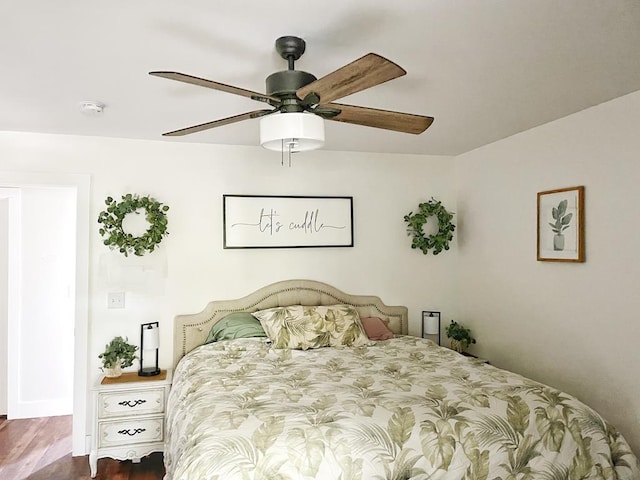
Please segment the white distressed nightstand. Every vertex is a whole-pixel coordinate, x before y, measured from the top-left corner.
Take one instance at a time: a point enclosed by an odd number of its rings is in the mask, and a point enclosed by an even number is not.
[[[172,370],[162,370],[160,375],[149,377],[139,377],[137,372],[125,373],[119,378],[100,377],[93,389],[94,400],[92,446],[89,458],[90,469],[92,478],[96,477],[98,458],[109,457],[121,460],[129,459],[138,463],[142,457],[154,452],[163,451],[164,437],[165,409],[172,378]]]

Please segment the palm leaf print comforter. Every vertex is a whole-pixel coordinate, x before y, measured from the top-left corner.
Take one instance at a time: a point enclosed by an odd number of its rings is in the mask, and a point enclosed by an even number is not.
[[[236,339],[200,346],[180,361],[169,399],[165,456],[166,480],[299,479],[345,480],[404,479],[462,480],[552,479],[639,479],[638,461],[621,435],[594,411],[567,394],[512,373],[479,362],[417,337],[402,336],[367,347],[349,348],[320,348],[306,351],[274,349],[263,339]]]

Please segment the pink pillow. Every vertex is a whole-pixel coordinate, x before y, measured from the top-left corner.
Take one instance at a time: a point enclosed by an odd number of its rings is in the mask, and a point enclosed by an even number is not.
[[[369,318],[362,318],[361,322],[366,333],[369,339],[374,340],[385,340],[393,338],[394,334],[390,331],[385,322],[381,319],[377,317],[371,317]]]

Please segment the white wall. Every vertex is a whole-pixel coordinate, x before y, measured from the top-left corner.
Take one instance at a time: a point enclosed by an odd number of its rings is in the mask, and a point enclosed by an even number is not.
[[[99,373],[98,355],[113,336],[124,335],[137,344],[140,323],[159,320],[161,332],[160,366],[169,367],[172,356],[172,319],[176,314],[200,311],[209,300],[243,296],[268,283],[289,278],[309,278],[330,283],[349,293],[378,295],[388,304],[408,305],[410,313],[410,333],[420,334],[420,313],[422,309],[441,310],[447,315],[455,315],[456,303],[454,298],[455,250],[435,257],[410,249],[403,216],[433,195],[455,212],[454,163],[452,158],[317,151],[294,156],[292,168],[280,167],[280,155],[257,147],[239,147],[5,132],[0,134],[0,171],[74,173],[91,174],[91,218],[96,219],[108,195],[117,198],[126,193],[149,194],[169,207],[169,233],[159,251],[143,258],[144,278],[154,287],[145,289],[117,277],[129,267],[139,274],[142,269],[137,258],[125,259],[102,245],[97,222],[91,224],[90,253],[90,313],[89,376],[92,381]],[[224,193],[241,194],[322,195],[348,195],[354,197],[355,248],[228,250],[222,249],[222,197]],[[126,309],[106,309],[108,291],[126,291]]]
[[[640,233],[638,191],[640,183],[640,91],[457,157],[457,207],[460,212],[458,246],[460,320],[472,328],[478,339],[476,351],[496,365],[518,372],[571,393],[593,407],[620,429],[636,452],[640,452],[640,357],[638,353],[640,297],[638,293]],[[586,263],[574,264],[536,261],[536,192],[578,185],[585,185]]]

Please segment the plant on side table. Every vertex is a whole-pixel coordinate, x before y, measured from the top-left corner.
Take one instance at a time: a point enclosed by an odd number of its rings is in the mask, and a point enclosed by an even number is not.
[[[111,378],[118,377],[122,374],[122,368],[126,368],[132,366],[134,360],[138,358],[135,353],[139,348],[128,343],[128,338],[124,340],[121,336],[117,336],[112,339],[110,343],[105,346],[105,351],[97,356],[102,360],[103,367],[102,368],[106,376]]]
[[[451,348],[456,351],[461,353],[465,351],[470,344],[476,344],[476,339],[471,336],[471,330],[451,319],[451,323],[445,328],[446,336],[451,339]]]

